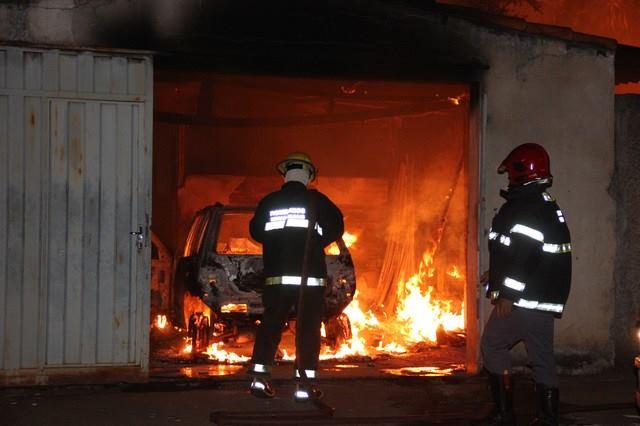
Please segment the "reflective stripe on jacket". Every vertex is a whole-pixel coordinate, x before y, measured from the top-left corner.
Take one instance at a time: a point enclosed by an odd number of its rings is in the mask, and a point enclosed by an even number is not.
[[[315,190],[308,190],[305,185],[298,182],[287,182],[280,189],[268,195],[260,201],[250,224],[251,236],[263,245],[264,276],[269,277],[298,277],[302,275],[302,265],[308,226],[313,227],[309,261],[309,276],[320,279],[326,277],[325,247],[342,236],[344,229],[343,216],[339,209],[323,194]],[[315,215],[311,213],[311,208],[315,208]]]
[[[569,230],[564,215],[556,202],[545,190],[545,186],[535,183],[524,186],[513,188],[502,194],[506,201],[493,219],[489,235],[490,272],[487,296],[493,299],[501,297],[512,300],[515,306],[549,312],[558,315],[562,314],[570,290],[571,272],[571,253],[572,249]]]

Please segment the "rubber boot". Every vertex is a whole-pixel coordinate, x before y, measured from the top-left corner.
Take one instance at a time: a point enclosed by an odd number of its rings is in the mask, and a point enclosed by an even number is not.
[[[536,385],[538,404],[538,412],[537,417],[529,424],[540,426],[558,426],[559,391],[558,388],[553,388],[542,385]]]
[[[254,378],[250,386],[250,393],[254,396],[261,398],[273,398],[275,395],[275,391],[269,380],[262,378]]]
[[[308,387],[300,383],[296,383],[296,389],[294,393],[294,402],[306,402],[310,401],[314,399],[320,399],[323,395],[322,391],[314,386],[310,385]]]
[[[506,373],[502,375],[490,374],[489,379],[492,397],[495,405],[494,409],[484,418],[480,420],[471,423],[472,425],[481,426],[511,426],[516,425],[513,407],[513,397],[512,376]]]

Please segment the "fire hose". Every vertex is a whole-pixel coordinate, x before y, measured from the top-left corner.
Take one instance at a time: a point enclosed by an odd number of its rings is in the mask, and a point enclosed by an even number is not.
[[[306,234],[301,275],[301,283],[298,296],[296,328],[296,337],[295,341],[296,351],[295,364],[294,364],[304,388],[308,390],[311,400],[317,409],[329,417],[333,416],[334,409],[323,402],[314,394],[305,370],[301,365],[302,350],[301,349],[299,336],[302,336],[302,331],[304,308],[304,295],[307,287],[307,283],[309,276],[309,261],[312,244],[311,243],[316,222],[317,216],[315,201],[314,197],[308,196],[308,208],[309,212],[308,223]]]

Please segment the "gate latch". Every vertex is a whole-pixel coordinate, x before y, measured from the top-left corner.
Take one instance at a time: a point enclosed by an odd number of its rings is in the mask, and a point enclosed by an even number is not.
[[[138,250],[142,250],[144,247],[145,238],[142,226],[140,226],[138,231],[134,231],[130,232],[130,235],[135,236],[136,242],[136,246]]]

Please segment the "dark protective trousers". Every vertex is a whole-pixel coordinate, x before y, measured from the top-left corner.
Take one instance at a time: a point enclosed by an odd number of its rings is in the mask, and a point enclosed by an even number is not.
[[[512,347],[522,340],[525,345],[530,366],[531,365],[536,383],[553,388],[558,387],[558,379],[553,351],[554,339],[554,314],[533,310],[514,308],[511,314],[505,318],[498,318],[494,309],[486,325],[482,338],[481,345],[484,367],[492,374],[502,375],[506,371],[511,372],[511,358],[509,352]]]
[[[299,294],[299,285],[284,285],[266,285],[262,298],[265,309],[257,334],[253,350],[252,363],[265,365],[269,366],[273,364],[274,358],[280,342],[283,329],[293,307],[297,306]],[[297,319],[300,323],[296,331],[297,344],[301,352],[296,354],[301,368],[307,370],[317,370],[321,339],[321,324],[324,311],[324,287],[312,286],[305,289],[303,316]]]

